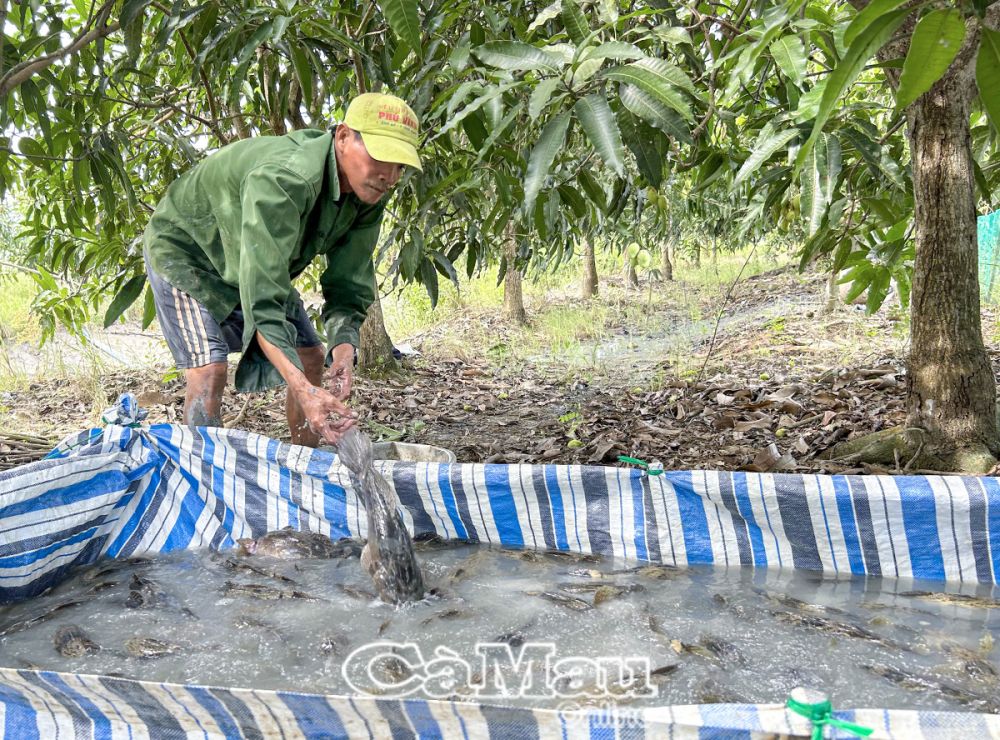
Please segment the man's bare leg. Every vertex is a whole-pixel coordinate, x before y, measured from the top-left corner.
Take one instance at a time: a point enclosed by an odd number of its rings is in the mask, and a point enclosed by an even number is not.
[[[191,426],[222,427],[221,406],[223,393],[227,382],[227,364],[215,362],[201,367],[184,370],[187,387],[184,408],[184,424]]]
[[[315,448],[319,442],[319,436],[309,428],[300,405],[291,392],[286,392],[286,411],[292,443]],[[314,386],[321,386],[325,359],[325,350],[321,346],[296,348],[302,364],[305,376]]]

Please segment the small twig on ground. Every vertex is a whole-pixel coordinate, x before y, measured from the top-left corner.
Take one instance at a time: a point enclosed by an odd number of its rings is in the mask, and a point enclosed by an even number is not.
[[[755,239],[752,249],[743,263],[738,274],[730,285],[728,289],[722,305],[719,309],[709,347],[702,366],[697,376],[696,381],[701,380],[714,349],[720,324],[726,308],[739,281],[749,262],[756,252],[757,242]]]
[[[248,396],[242,407],[235,417],[229,422],[225,424],[226,428],[234,428],[243,421],[245,417],[252,398],[252,396]]]

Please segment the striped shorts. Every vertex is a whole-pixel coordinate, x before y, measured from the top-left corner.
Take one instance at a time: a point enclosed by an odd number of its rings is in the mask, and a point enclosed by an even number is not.
[[[227,363],[228,353],[241,352],[244,328],[244,313],[239,306],[220,324],[200,302],[172,285],[164,278],[153,271],[147,258],[146,272],[153,294],[159,325],[178,368],[183,369],[197,368],[213,363]],[[318,346],[322,344],[308,317],[300,298],[297,304],[291,308],[285,319],[297,330],[296,347],[302,348]]]

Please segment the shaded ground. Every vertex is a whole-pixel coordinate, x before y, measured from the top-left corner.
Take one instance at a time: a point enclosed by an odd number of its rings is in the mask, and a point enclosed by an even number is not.
[[[496,311],[470,315],[408,340],[425,356],[407,361],[401,374],[381,379],[358,378],[353,402],[375,436],[449,447],[464,462],[612,464],[620,454],[662,462],[667,469],[733,469],[844,472],[884,472],[848,461],[824,462],[815,457],[836,442],[900,423],[904,417],[902,364],[906,326],[894,308],[869,317],[851,305],[829,316],[819,315],[824,278],[782,270],[743,280],[724,304],[721,291],[699,291],[680,282],[667,285],[638,328],[636,321],[610,326],[568,351],[549,352],[531,362],[507,361],[495,349],[518,339]],[[23,391],[4,394],[1,427],[55,439],[93,424],[96,404],[109,404],[123,391],[135,392],[153,422],[179,420],[183,393],[180,381],[161,382],[167,367],[154,370],[114,372],[102,378],[98,388],[63,382],[35,382]],[[282,390],[255,395],[227,395],[223,411],[228,424],[287,440]],[[601,302],[636,302],[636,296],[605,280]],[[565,295],[553,301],[577,307],[588,305]],[[901,459],[893,472],[906,471],[908,461]],[[984,328],[996,326],[992,316],[984,316]],[[996,359],[996,343],[986,336]]]

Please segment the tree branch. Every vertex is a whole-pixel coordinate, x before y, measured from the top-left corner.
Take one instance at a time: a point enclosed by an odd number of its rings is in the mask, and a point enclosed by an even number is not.
[[[229,143],[229,137],[222,131],[219,121],[218,109],[213,89],[203,68],[199,67],[199,76],[206,93],[206,97],[212,123],[206,123],[223,145]],[[192,61],[196,60],[197,56],[182,28],[178,32],[184,46]],[[170,16],[171,10],[157,1],[151,4],[165,15]]]
[[[95,23],[98,27],[91,29],[88,24],[77,38],[66,47],[51,54],[25,61],[15,66],[0,79],[0,97],[4,97],[14,89],[40,71],[50,66],[60,59],[73,54],[94,41],[107,36],[119,29],[120,25],[117,21],[109,25],[100,25],[106,22],[109,13],[114,4],[114,0],[108,0],[95,15]]]

